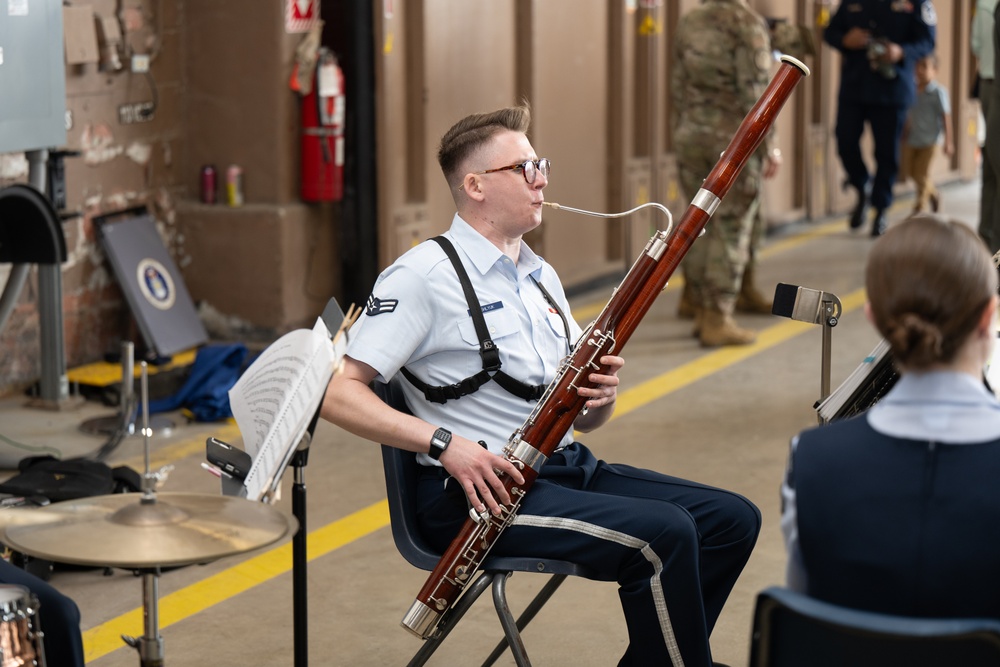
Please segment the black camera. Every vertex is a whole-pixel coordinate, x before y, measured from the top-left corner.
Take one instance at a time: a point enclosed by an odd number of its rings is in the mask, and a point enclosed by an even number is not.
[[[881,60],[888,51],[888,47],[884,39],[873,39],[869,41],[867,48],[867,57],[873,70],[878,72],[884,79],[893,79],[897,76],[897,72],[893,63]]]

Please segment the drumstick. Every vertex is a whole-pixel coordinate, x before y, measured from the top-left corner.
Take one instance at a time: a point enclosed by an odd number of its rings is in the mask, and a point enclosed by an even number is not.
[[[333,343],[336,344],[340,336],[348,330],[354,324],[361,314],[360,308],[356,308],[356,305],[352,303],[349,308],[341,324],[333,338]]]

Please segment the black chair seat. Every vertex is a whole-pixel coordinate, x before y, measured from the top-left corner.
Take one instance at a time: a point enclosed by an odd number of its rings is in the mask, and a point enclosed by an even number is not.
[[[944,666],[981,667],[1000,665],[1000,619],[945,619],[911,618],[849,609],[817,600],[784,588],[772,587],[759,593],[756,604],[749,667],[894,667],[940,667]]]

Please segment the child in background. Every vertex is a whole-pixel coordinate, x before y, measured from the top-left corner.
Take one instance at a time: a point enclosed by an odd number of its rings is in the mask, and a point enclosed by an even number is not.
[[[951,128],[949,120],[950,108],[948,91],[936,81],[937,59],[933,53],[917,61],[915,68],[917,91],[915,102],[909,111],[903,131],[899,181],[904,183],[908,177],[914,179],[917,191],[913,213],[924,211],[929,204],[931,211],[937,212],[940,204],[939,193],[929,178],[930,166],[937,146],[943,138],[943,153],[950,157],[954,152]]]

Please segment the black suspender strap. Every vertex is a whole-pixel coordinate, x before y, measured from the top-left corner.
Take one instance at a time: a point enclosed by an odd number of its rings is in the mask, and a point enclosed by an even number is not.
[[[544,393],[545,385],[530,385],[519,381],[502,372],[498,348],[489,335],[482,308],[468,275],[452,243],[445,237],[440,236],[430,239],[437,243],[449,258],[457,274],[462,287],[479,341],[483,370],[455,384],[435,387],[425,383],[404,367],[401,371],[405,378],[424,394],[429,402],[442,403],[473,393],[491,379],[509,393],[525,400],[537,400]],[[544,297],[561,317],[569,340],[569,329],[567,320],[552,297],[537,280],[534,280]]]
[[[468,305],[480,346],[480,353],[484,371],[498,371],[501,366],[498,350],[494,342],[490,337],[481,306],[470,279],[452,243],[446,238],[442,236],[432,238],[442,249],[448,257],[458,275]]]

